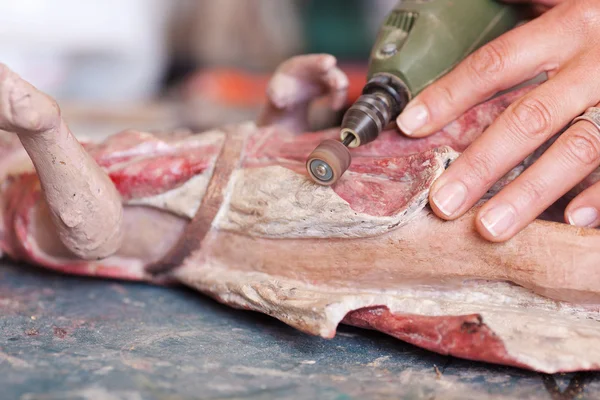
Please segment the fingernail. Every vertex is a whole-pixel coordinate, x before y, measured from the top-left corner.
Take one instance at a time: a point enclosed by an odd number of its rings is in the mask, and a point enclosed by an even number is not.
[[[445,215],[449,217],[459,210],[466,200],[467,194],[467,188],[462,182],[450,182],[443,186],[433,194],[432,199],[433,202],[440,211]]]
[[[568,219],[570,224],[575,226],[582,227],[588,227],[598,220],[598,212],[595,208],[591,207],[583,207],[573,211],[568,214]]]
[[[513,207],[508,204],[500,204],[486,212],[480,219],[482,224],[492,236],[497,237],[504,233],[513,226],[516,220],[516,213]]]
[[[428,119],[428,111],[426,107],[422,104],[416,104],[412,105],[405,109],[397,119],[397,123],[399,127],[403,133],[409,136],[417,130],[425,125]]]

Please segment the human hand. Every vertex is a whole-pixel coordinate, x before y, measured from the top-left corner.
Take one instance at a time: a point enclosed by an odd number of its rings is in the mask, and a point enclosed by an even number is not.
[[[407,136],[420,137],[431,135],[472,107],[495,94],[532,78],[545,71],[549,79],[510,106],[448,169],[431,188],[430,202],[435,213],[442,218],[452,220],[461,216],[479,200],[494,183],[589,107],[599,105],[600,96],[600,0],[547,0],[536,3],[549,6],[557,5],[539,17],[509,32],[475,52],[444,77],[434,83],[412,100],[396,122]],[[488,240],[500,242],[511,238],[600,165],[600,130],[590,123],[582,120],[569,127],[537,162],[483,206],[476,216],[477,230]],[[573,225],[593,227],[600,225],[600,184],[585,190],[570,203],[565,212],[565,219]]]

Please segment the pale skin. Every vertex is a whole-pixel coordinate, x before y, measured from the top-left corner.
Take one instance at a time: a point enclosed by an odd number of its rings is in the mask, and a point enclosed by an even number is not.
[[[499,92],[546,72],[548,80],[508,108],[451,166],[432,187],[430,202],[435,213],[443,219],[454,220],[466,214],[498,179],[590,107],[599,106],[600,98],[600,2],[593,0],[505,0],[509,2],[533,4],[541,15],[484,46],[462,62],[452,71],[414,98],[397,120],[400,131],[411,137],[424,137],[433,134],[468,109]],[[475,222],[478,231],[487,240],[498,242],[509,240],[533,221],[548,207],[570,190],[600,165],[600,131],[591,122],[581,121],[570,126],[536,163],[489,201],[476,213]],[[600,226],[600,184],[596,184],[579,194],[566,208],[564,217],[566,222],[577,226],[594,228]]]

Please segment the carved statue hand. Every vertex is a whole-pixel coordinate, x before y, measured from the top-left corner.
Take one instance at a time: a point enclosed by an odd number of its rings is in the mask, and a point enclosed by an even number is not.
[[[310,104],[313,100],[326,95],[330,96],[332,108],[337,111],[343,107],[347,97],[348,77],[338,68],[335,57],[325,54],[296,56],[286,61],[277,69],[269,83],[267,91],[268,101],[258,121],[259,126],[265,126],[275,124],[284,126],[296,132],[304,132],[308,130],[308,112]]]

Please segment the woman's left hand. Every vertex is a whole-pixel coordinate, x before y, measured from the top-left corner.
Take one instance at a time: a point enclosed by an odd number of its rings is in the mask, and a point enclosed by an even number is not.
[[[431,135],[472,107],[498,92],[528,80],[546,71],[549,79],[509,107],[449,168],[432,187],[430,200],[435,213],[446,220],[456,219],[470,209],[498,180],[589,107],[598,105],[600,101],[600,0],[539,0],[532,2],[548,6],[560,3],[539,17],[509,32],[479,49],[449,73],[413,99],[398,119],[399,128],[410,137],[422,137]],[[580,121],[568,128],[539,160],[482,207],[476,218],[477,229],[486,239],[499,242],[507,240],[519,232],[551,205],[581,181],[600,165],[600,130],[590,122]],[[600,183],[584,191],[565,210],[565,219],[573,225],[592,227],[600,225]]]

